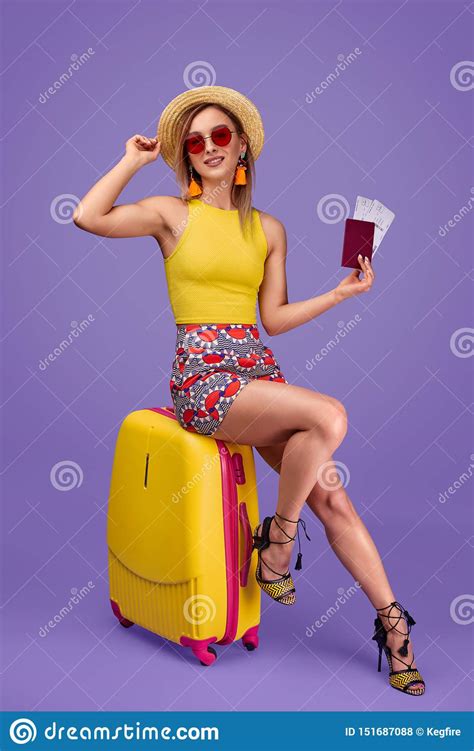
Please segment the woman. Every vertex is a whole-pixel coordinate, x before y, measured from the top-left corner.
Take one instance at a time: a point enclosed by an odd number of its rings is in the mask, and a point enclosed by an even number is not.
[[[337,399],[287,382],[271,349],[261,340],[256,321],[257,293],[262,324],[269,337],[296,328],[350,297],[370,291],[375,277],[369,259],[359,256],[360,270],[355,270],[330,291],[311,299],[288,303],[285,269],[286,241],[284,225],[272,215],[252,208],[252,183],[264,136],[260,115],[254,104],[240,93],[227,87],[207,86],[180,93],[163,111],[155,139],[137,134],[127,141],[125,155],[82,199],[73,218],[78,227],[98,235],[110,237],[154,236],[162,251],[171,306],[177,326],[176,349],[169,386],[178,420],[184,429],[227,441],[252,445],[280,476],[277,510],[255,530],[254,546],[258,551],[257,580],[262,589],[282,605],[295,603],[295,587],[288,568],[293,544],[299,530],[301,508],[306,503],[325,527],[326,535],[337,556],[360,585],[377,612],[374,637],[379,647],[379,664],[383,648],[388,659],[391,687],[415,695],[423,694],[425,685],[415,666],[409,634],[414,622],[409,613],[396,601],[373,540],[342,486],[328,490],[318,479],[322,467],[337,472],[331,458],[346,434],[347,418],[344,406]],[[182,196],[151,196],[128,205],[114,205],[123,189],[140,168],[155,161],[160,153],[176,173]],[[295,568],[301,568],[301,551]]]

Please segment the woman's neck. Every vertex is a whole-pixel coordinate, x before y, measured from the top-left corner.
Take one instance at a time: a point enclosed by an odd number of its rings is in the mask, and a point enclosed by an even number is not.
[[[238,207],[234,205],[233,206],[230,193],[218,192],[215,188],[214,190],[208,191],[203,190],[203,193],[198,198],[198,199],[215,208],[226,210],[234,210]]]

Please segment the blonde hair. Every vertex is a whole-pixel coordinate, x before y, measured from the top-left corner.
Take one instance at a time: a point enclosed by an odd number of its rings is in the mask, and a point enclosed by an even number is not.
[[[209,102],[192,107],[187,110],[177,126],[177,143],[174,161],[174,167],[177,180],[181,193],[181,199],[187,203],[193,198],[188,195],[190,162],[186,150],[184,142],[193,119],[199,112],[210,106],[216,107],[231,119],[239,136],[243,137],[246,143],[246,185],[232,185],[231,198],[238,210],[239,221],[244,236],[250,227],[251,233],[253,228],[252,217],[252,187],[256,177],[254,160],[248,137],[244,130],[239,117],[222,105]],[[201,175],[193,168],[193,177],[202,189]]]

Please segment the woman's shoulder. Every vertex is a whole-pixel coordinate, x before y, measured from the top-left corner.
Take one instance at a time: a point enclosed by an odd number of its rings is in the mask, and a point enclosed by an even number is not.
[[[163,196],[151,196],[149,200],[152,205],[161,216],[165,224],[169,227],[174,227],[180,222],[188,216],[188,202],[179,196],[161,195]]]
[[[264,224],[270,229],[274,231],[279,231],[284,230],[284,226],[282,222],[274,216],[270,214],[255,207],[253,207],[258,213],[263,224]]]
[[[270,249],[280,241],[286,237],[285,227],[281,221],[269,213],[262,211],[254,207],[256,211],[257,211],[261,221],[262,227],[267,238],[268,245]]]

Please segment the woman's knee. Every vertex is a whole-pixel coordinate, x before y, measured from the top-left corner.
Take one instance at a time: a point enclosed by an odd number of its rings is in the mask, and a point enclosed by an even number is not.
[[[318,505],[318,509],[323,520],[336,517],[342,518],[351,521],[358,515],[353,505],[342,486],[328,491]]]
[[[310,419],[315,430],[321,432],[326,440],[333,445],[338,446],[342,441],[347,433],[348,425],[348,418],[346,410],[343,404],[337,400],[331,397],[325,397],[322,405],[320,401],[312,408],[310,415]]]

